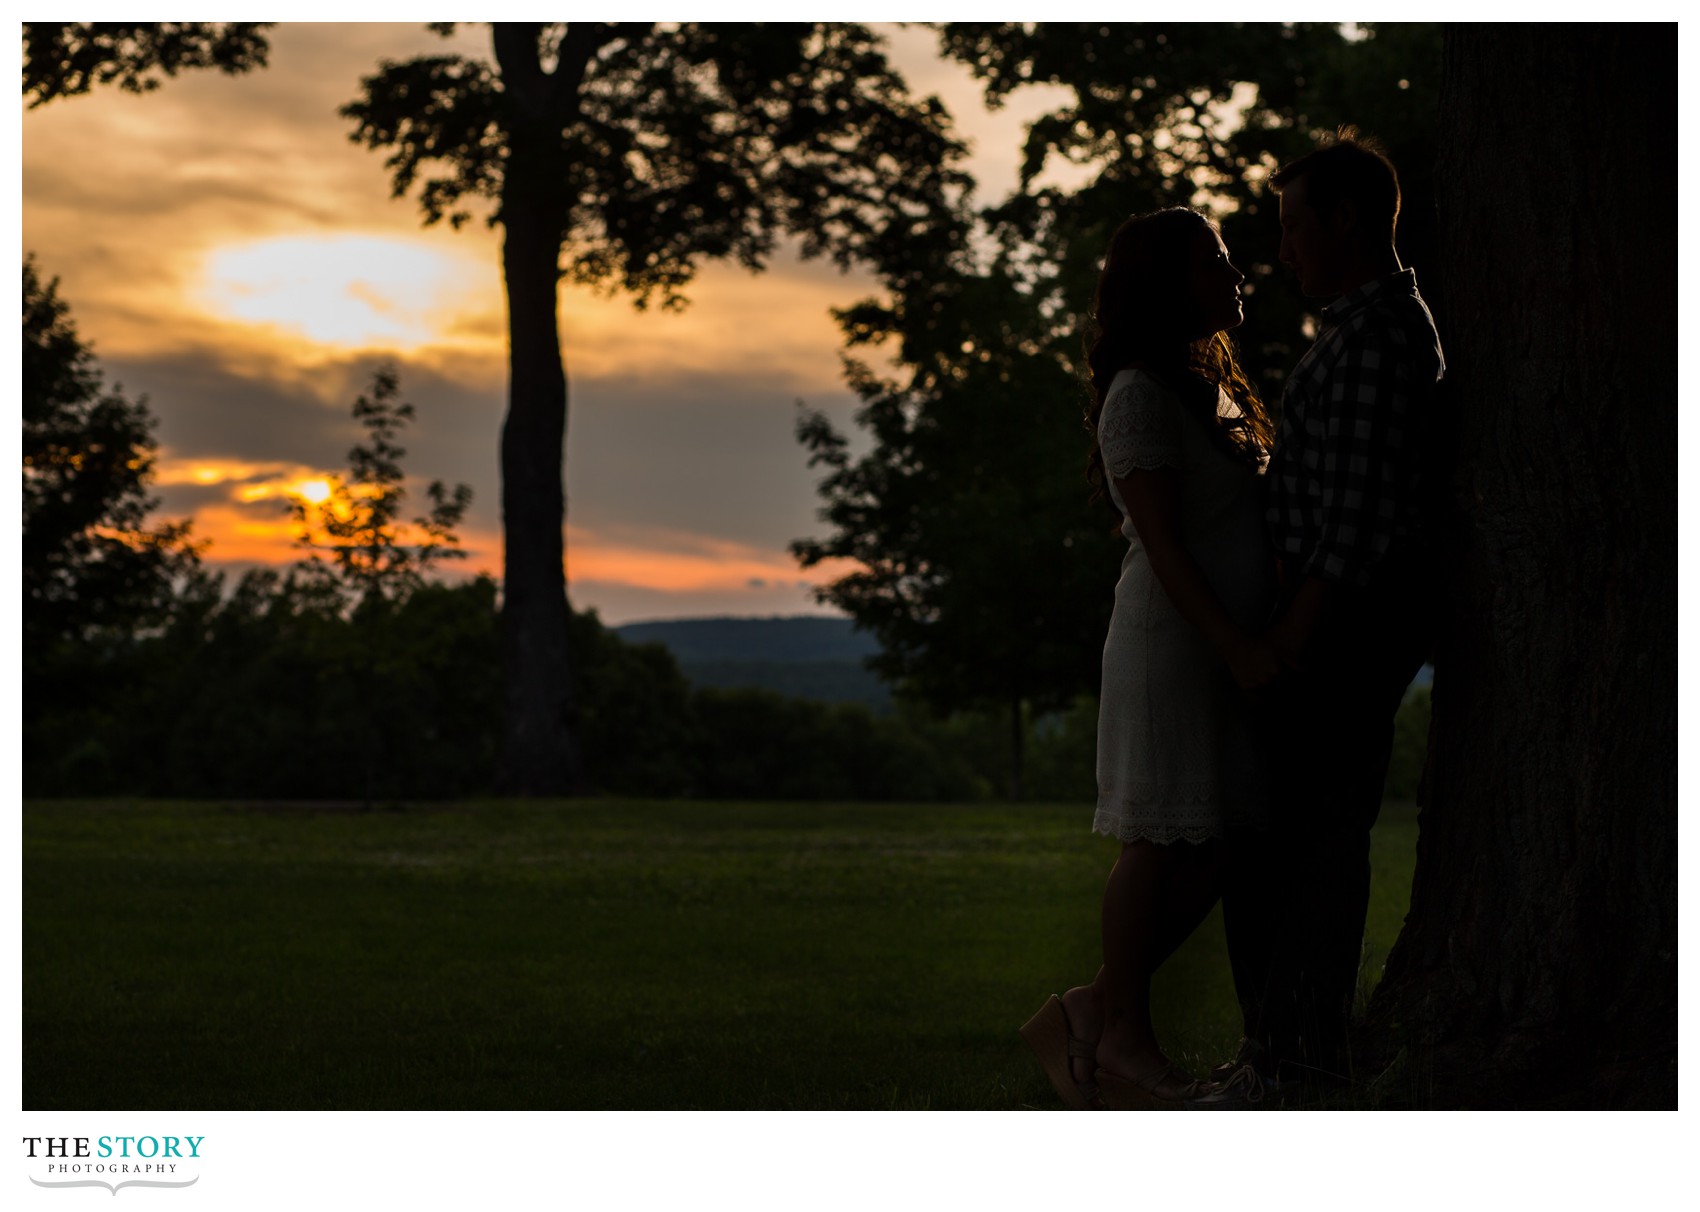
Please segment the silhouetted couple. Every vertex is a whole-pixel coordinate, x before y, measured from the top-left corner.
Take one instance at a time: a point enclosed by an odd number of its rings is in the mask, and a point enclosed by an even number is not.
[[[1400,193],[1392,163],[1350,129],[1271,177],[1280,201],[1280,258],[1305,296],[1328,299],[1314,343],[1285,381],[1279,426],[1240,369],[1227,332],[1241,324],[1240,274],[1209,219],[1182,207],[1134,217],[1117,230],[1105,259],[1093,318],[1090,476],[1118,512],[1128,542],[1103,655],[1094,829],[1122,841],[1102,904],[1103,965],[1092,982],[1051,998],[1022,1029],[1065,1104],[1076,1109],[1268,1106],[1272,1092],[1347,1083],[1353,1074],[1347,1041],[1369,895],[1369,834],[1380,807],[1396,710],[1428,651],[1432,562],[1419,503],[1425,425],[1444,364],[1431,316],[1393,248]],[[1222,899],[1230,960],[1245,1023],[1240,1052],[1202,1079],[1185,1072],[1161,1051],[1148,1011],[1151,976]]]

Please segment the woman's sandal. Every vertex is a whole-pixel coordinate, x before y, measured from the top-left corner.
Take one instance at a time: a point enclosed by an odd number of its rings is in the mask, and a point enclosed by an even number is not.
[[[1180,1110],[1186,1108],[1188,1100],[1196,1097],[1206,1089],[1205,1083],[1189,1078],[1181,1068],[1170,1060],[1138,1078],[1129,1078],[1100,1068],[1095,1072],[1103,1103],[1111,1110]],[[1161,1093],[1159,1088],[1164,1079],[1172,1075],[1182,1078],[1185,1084],[1171,1094]]]
[[[1020,1028],[1020,1034],[1034,1052],[1051,1083],[1066,1107],[1076,1110],[1104,1110],[1098,1083],[1093,1081],[1077,1082],[1073,1077],[1072,1060],[1078,1058],[1095,1061],[1095,1045],[1073,1035],[1062,1003],[1058,995],[1051,995],[1045,1004]]]

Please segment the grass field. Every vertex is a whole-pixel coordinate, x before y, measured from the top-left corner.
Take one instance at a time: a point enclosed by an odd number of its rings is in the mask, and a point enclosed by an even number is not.
[[[1097,963],[1097,902],[1116,844],[1087,833],[1091,810],[1077,805],[921,806],[578,801],[461,803],[368,813],[164,802],[28,802],[23,811],[23,1103],[26,1109],[757,1108],[1052,1108],[1057,1101],[1015,1031],[1047,994],[1089,977]],[[1201,1068],[1227,1055],[1239,1033],[1217,914],[1158,975],[1158,1029],[1176,1058]],[[1390,803],[1376,829],[1367,972],[1377,973],[1407,908],[1416,834],[1414,808]]]

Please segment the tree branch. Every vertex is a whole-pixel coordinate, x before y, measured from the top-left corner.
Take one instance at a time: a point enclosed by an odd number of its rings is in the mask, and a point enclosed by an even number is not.
[[[493,46],[501,73],[505,92],[517,103],[528,119],[537,121],[547,117],[550,106],[550,80],[540,64],[539,46],[543,25],[535,22],[492,22]]]
[[[492,23],[493,44],[505,89],[514,97],[527,120],[543,124],[566,126],[576,112],[578,94],[592,61],[605,46],[630,35],[627,27],[619,23],[572,23],[558,47],[554,72],[544,71],[540,51],[544,26],[540,23]]]

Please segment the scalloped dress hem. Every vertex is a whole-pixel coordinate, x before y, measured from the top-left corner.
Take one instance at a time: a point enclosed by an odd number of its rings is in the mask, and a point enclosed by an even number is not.
[[[1195,845],[1222,838],[1223,831],[1220,825],[1178,825],[1159,822],[1143,822],[1127,821],[1100,811],[1094,818],[1092,829],[1093,833],[1111,837],[1125,844],[1144,840],[1163,845],[1185,842]]]

